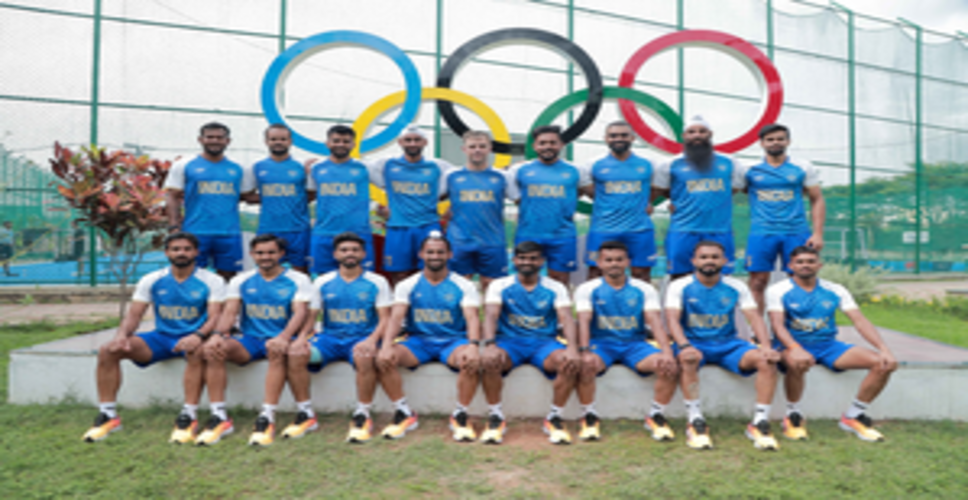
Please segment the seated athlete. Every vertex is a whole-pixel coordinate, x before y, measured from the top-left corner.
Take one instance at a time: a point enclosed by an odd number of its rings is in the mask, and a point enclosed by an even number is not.
[[[568,289],[556,280],[540,276],[539,272],[545,263],[541,245],[529,240],[515,245],[513,261],[518,274],[494,280],[486,291],[485,306],[483,365],[483,389],[489,405],[489,414],[487,427],[480,440],[485,443],[498,444],[502,442],[506,424],[501,408],[503,377],[517,366],[527,363],[541,370],[554,381],[554,394],[551,410],[544,423],[544,431],[554,444],[570,444],[571,436],[564,427],[561,412],[576,384],[579,357]],[[557,330],[559,323],[568,342],[567,346],[556,340]]]
[[[867,411],[869,406],[885,387],[891,374],[897,367],[897,361],[874,327],[861,312],[851,295],[843,286],[817,278],[817,273],[822,266],[818,250],[802,245],[792,251],[790,264],[793,274],[791,278],[772,285],[767,292],[768,310],[786,374],[784,383],[788,404],[787,415],[783,422],[783,432],[786,437],[796,440],[807,439],[805,422],[799,404],[805,385],[805,373],[817,363],[835,372],[851,369],[867,369],[868,373],[862,382],[856,397],[841,418],[839,425],[841,429],[853,433],[863,441],[884,441],[883,435],[875,429]],[[837,330],[835,314],[838,307],[846,314],[861,335],[876,348],[877,352],[836,340]]]
[[[604,275],[579,286],[575,293],[575,302],[578,319],[578,343],[582,358],[582,366],[577,391],[579,402],[583,406],[582,432],[579,437],[584,440],[596,440],[600,438],[599,419],[594,409],[597,376],[604,374],[612,364],[620,363],[644,377],[653,373],[658,375],[654,388],[654,397],[645,425],[654,439],[660,441],[674,439],[674,434],[663,414],[676,391],[678,367],[661,319],[661,307],[658,293],[650,283],[626,276],[631,262],[626,244],[616,241],[605,241],[596,250],[597,256],[596,265]],[[646,325],[652,329],[658,348],[647,342]]]
[[[298,411],[295,421],[283,431],[283,438],[298,438],[317,428],[317,420],[313,410],[310,394],[310,372],[318,372],[328,363],[347,360],[356,370],[358,405],[352,416],[347,442],[359,444],[370,440],[372,428],[370,411],[377,383],[375,356],[389,317],[392,300],[390,288],[385,278],[363,268],[367,258],[367,240],[357,234],[346,232],[333,238],[334,259],[339,264],[339,269],[325,274],[314,280],[309,315],[301,333],[289,348],[288,380],[297,404]],[[316,319],[321,315],[322,330],[315,334]]]
[[[438,360],[459,373],[457,379],[458,403],[449,423],[456,439],[463,441],[476,439],[473,429],[468,423],[467,407],[471,402],[478,386],[480,362],[479,350],[480,340],[479,295],[473,283],[447,268],[447,262],[452,256],[451,245],[439,231],[431,231],[421,244],[419,255],[425,267],[418,273],[400,282],[395,289],[391,315],[378,356],[377,363],[380,383],[395,406],[393,420],[381,433],[386,439],[398,439],[418,427],[418,415],[410,409],[405,400],[399,366],[414,369],[423,364]],[[405,335],[400,339],[396,338],[402,331]]]
[[[197,445],[213,445],[234,431],[233,424],[226,412],[225,391],[227,385],[226,360],[241,366],[257,360],[268,358],[268,369],[265,382],[265,396],[263,408],[255,422],[255,429],[249,440],[250,445],[269,446],[274,440],[275,410],[286,382],[287,354],[291,340],[299,331],[306,319],[307,304],[311,294],[311,284],[308,277],[300,272],[282,267],[280,263],[286,251],[285,240],[271,234],[256,236],[250,243],[250,253],[258,268],[242,273],[231,280],[226,295],[226,305],[219,321],[217,330],[205,344],[206,374],[212,413],[204,431],[196,439]],[[238,318],[241,332],[231,336],[227,334]]]
[[[120,360],[129,359],[141,368],[175,357],[184,357],[187,363],[184,375],[185,404],[177,418],[171,441],[177,443],[192,442],[197,424],[197,407],[204,385],[203,373],[205,368],[201,345],[214,329],[224,301],[225,285],[220,276],[196,266],[198,239],[190,233],[179,232],[169,235],[164,242],[165,254],[172,266],[145,275],[137,284],[130,306],[114,338],[99,348],[97,367],[97,384],[99,400],[99,412],[92,427],[83,436],[84,441],[93,442],[105,439],[110,433],[121,430],[121,420],[117,413],[116,396],[121,384]],[[137,329],[149,305],[154,305],[155,330],[136,334]]]
[[[674,281],[668,286],[665,305],[670,332],[676,343],[681,369],[680,380],[688,414],[687,445],[694,449],[712,449],[712,444],[706,422],[702,415],[699,398],[699,369],[706,364],[715,364],[727,370],[745,377],[756,374],[756,407],[752,422],[747,426],[746,433],[757,449],[776,450],[778,445],[771,432],[768,416],[775,389],[777,374],[776,364],[780,356],[772,347],[764,322],[758,313],[757,305],[745,283],[721,273],[728,260],[723,245],[714,241],[701,241],[695,248],[691,265],[695,268],[694,274]],[[745,315],[760,346],[738,337],[734,321],[734,311],[738,308]]]

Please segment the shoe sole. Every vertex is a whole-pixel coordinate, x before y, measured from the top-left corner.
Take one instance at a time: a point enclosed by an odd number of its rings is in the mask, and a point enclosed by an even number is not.
[[[284,431],[282,435],[282,439],[299,439],[305,437],[305,435],[318,429],[318,424],[313,424],[312,426],[306,429],[301,433],[297,435],[289,434]]]
[[[454,433],[456,432],[456,428],[452,425],[449,425],[449,428],[452,433],[452,437],[455,442],[465,442],[469,443],[477,440],[476,436],[471,438],[465,437],[458,438]]]
[[[782,432],[784,438],[791,441],[808,441],[808,437],[809,436],[805,435],[801,437],[792,437],[788,435],[787,434],[785,430],[784,430],[783,434]]]
[[[408,433],[413,431],[417,429],[419,425],[419,421],[414,423],[403,430],[405,431],[398,436],[393,436],[383,433],[383,437],[386,439],[395,440],[405,437]]]
[[[710,450],[714,449],[712,444],[707,444],[700,446],[695,446],[691,444],[688,436],[687,434],[686,441],[687,446],[691,449],[698,450]]]
[[[274,442],[265,443],[261,443],[250,440],[248,444],[253,447],[267,447],[271,446]]]
[[[746,437],[753,442],[755,448],[760,450],[767,451],[777,451],[779,446],[764,446],[757,442],[756,438],[752,434],[748,429],[745,433]]]
[[[108,437],[113,433],[122,430],[123,427],[120,425],[112,429],[102,436],[98,438],[85,437],[83,441],[90,443],[99,442],[104,440]]]
[[[884,438],[875,439],[867,438],[863,436],[855,429],[847,425],[842,422],[839,422],[839,427],[843,430],[855,435],[855,436],[863,441],[868,442],[883,442]]]
[[[214,441],[207,442],[196,442],[196,446],[211,446],[216,444],[221,441],[221,439],[225,437],[234,433],[234,426],[221,433]]]
[[[489,445],[498,445],[503,443],[503,436],[502,438],[496,439],[491,438],[487,439],[483,439],[481,440],[482,444]]]
[[[553,444],[560,445],[570,445],[572,441],[568,440],[562,440],[556,441],[551,437],[551,433],[550,432],[546,427],[542,426],[542,429],[544,433],[548,436],[549,436],[549,442]]]

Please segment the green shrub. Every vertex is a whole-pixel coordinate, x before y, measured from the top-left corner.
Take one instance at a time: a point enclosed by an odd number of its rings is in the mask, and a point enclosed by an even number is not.
[[[850,267],[845,265],[840,264],[828,263],[823,266],[819,273],[820,278],[843,285],[859,303],[868,302],[875,294],[879,279],[884,273],[884,271],[872,268],[860,268],[855,271],[851,271]]]

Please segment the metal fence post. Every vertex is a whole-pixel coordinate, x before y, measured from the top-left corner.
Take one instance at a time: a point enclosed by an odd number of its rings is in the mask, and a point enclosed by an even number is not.
[[[850,214],[849,223],[849,232],[847,240],[849,260],[852,271],[856,271],[857,267],[856,257],[857,229],[856,202],[856,117],[855,84],[856,63],[855,56],[855,23],[853,11],[835,2],[831,2],[834,7],[845,13],[847,17],[848,41],[848,124],[850,180],[849,203]]]
[[[684,80],[685,76],[684,71],[684,50],[681,46],[677,48],[678,72],[678,81],[677,85],[679,94],[678,111],[684,122],[687,122],[685,111],[685,85]],[[676,28],[678,32],[684,30],[684,0],[677,0],[677,15]]]
[[[100,57],[101,47],[101,15],[102,0],[94,0],[92,68],[91,79],[90,131],[89,142],[92,147],[96,147],[98,142],[99,102]],[[98,283],[98,277],[96,247],[96,228],[89,222],[89,254],[90,286],[95,287]]]
[[[436,5],[436,35],[435,58],[435,78],[438,77],[442,66],[442,41],[443,19],[443,0],[437,0]],[[434,135],[435,143],[434,147],[435,153],[435,157],[439,158],[442,152],[441,135],[442,137],[441,117],[437,106],[434,106]]]
[[[923,217],[921,196],[923,177],[922,136],[922,62],[923,30],[920,26],[900,17],[899,20],[915,30],[916,55],[915,60],[915,157],[915,268],[915,274],[920,274],[921,268],[921,244],[922,222]]]
[[[766,24],[767,36],[767,54],[770,60],[774,60],[774,37],[773,14],[773,4],[772,0],[767,0],[766,5],[766,18],[767,26]]]

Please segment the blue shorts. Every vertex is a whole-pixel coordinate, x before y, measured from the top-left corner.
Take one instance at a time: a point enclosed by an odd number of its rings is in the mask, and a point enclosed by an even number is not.
[[[316,333],[309,341],[311,356],[309,370],[315,373],[319,371],[325,366],[330,363],[340,361],[348,361],[355,369],[355,363],[353,357],[353,349],[356,344],[368,338],[370,335],[358,335],[345,337],[325,334],[326,333]]]
[[[216,270],[237,272],[243,270],[243,246],[241,234],[227,236],[215,236],[197,235],[199,242],[198,255],[196,259],[197,266],[201,268],[208,268],[210,257]]]
[[[601,358],[606,369],[598,375],[604,375],[610,366],[616,363],[620,363],[636,372],[641,376],[646,376],[651,375],[651,372],[641,372],[635,366],[644,359],[655,354],[661,353],[661,350],[649,343],[643,340],[626,341],[608,340],[592,340],[590,345],[592,352]]]
[[[152,359],[146,363],[133,362],[138,366],[143,368],[155,363],[169,359],[180,357],[184,358],[184,352],[174,352],[172,348],[185,336],[178,336],[166,334],[155,330],[147,332],[135,334],[144,341],[152,352]]]
[[[397,343],[407,348],[417,359],[420,364],[424,364],[434,361],[438,361],[445,364],[451,355],[458,347],[469,344],[467,338],[445,339],[447,338],[431,338],[409,335],[403,340]]]
[[[323,274],[338,269],[339,265],[333,256],[334,249],[333,244],[334,236],[329,236],[312,234],[311,239],[311,248],[312,272],[318,274]],[[375,253],[373,248],[372,233],[357,234],[366,241],[365,246],[366,256],[361,264],[365,270],[373,270]]]
[[[386,231],[383,266],[385,271],[394,272],[409,271],[422,268],[422,261],[419,257],[419,250],[421,244],[431,231],[442,231],[439,222],[435,222],[414,227],[388,227]]]
[[[749,351],[757,349],[756,345],[749,341],[737,338],[732,338],[722,341],[690,341],[691,345],[702,353],[703,357],[700,363],[700,367],[709,364],[714,364],[734,373],[747,377],[753,374],[756,370],[743,371],[739,367],[742,357]],[[676,357],[680,353],[678,346],[674,346]]]
[[[723,268],[722,274],[733,274],[735,265],[733,236],[732,232],[718,233],[707,233],[671,231],[666,235],[665,245],[667,260],[667,274],[687,274],[693,272],[694,268],[691,261],[693,257],[695,248],[698,243],[705,240],[716,241],[725,247],[725,256],[728,262]]]
[[[508,275],[508,267],[507,248],[503,246],[464,245],[464,246],[453,245],[453,258],[448,262],[449,269],[461,275],[470,276],[477,274],[484,277],[493,278],[502,277]]]
[[[305,231],[285,232],[267,232],[285,240],[287,246],[285,255],[281,262],[287,262],[294,267],[307,267],[310,247],[310,229]],[[260,235],[267,233],[259,233]]]
[[[811,343],[801,343],[800,345],[815,358],[816,363],[824,366],[834,372],[841,372],[845,370],[835,368],[836,361],[855,345],[836,340],[831,340]],[[774,349],[781,352],[786,349],[778,340],[774,340]],[[785,372],[785,366],[780,362],[780,369]]]
[[[540,245],[549,270],[560,272],[574,272],[577,268],[577,242],[575,237],[553,238],[535,238],[517,237],[514,244],[516,245],[524,241],[532,241]]]
[[[249,361],[246,364],[254,362],[263,359],[267,358],[267,351],[265,345],[270,338],[263,337],[240,333],[236,333],[230,337],[238,342],[239,342],[248,353],[250,357]]]
[[[545,370],[544,365],[548,357],[555,351],[565,349],[565,345],[553,338],[498,338],[495,345],[506,352],[512,364],[512,369],[527,363],[537,368],[550,379],[554,378],[557,374]]]
[[[812,234],[811,231],[797,234],[749,234],[746,250],[746,270],[750,272],[769,272],[774,270],[776,260],[778,256],[782,258],[782,268],[784,272],[791,273],[788,266],[791,254],[794,248],[805,244]]]
[[[628,248],[632,267],[650,268],[655,266],[657,259],[657,254],[653,230],[646,230],[637,232],[615,233],[589,232],[586,241],[586,266],[597,266],[596,262],[599,248],[605,241],[618,241],[624,243]]]

